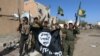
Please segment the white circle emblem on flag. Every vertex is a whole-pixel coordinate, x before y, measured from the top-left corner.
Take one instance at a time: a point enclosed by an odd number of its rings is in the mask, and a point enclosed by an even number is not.
[[[50,45],[51,39],[51,34],[48,32],[41,32],[38,36],[39,42],[44,46],[48,47]]]

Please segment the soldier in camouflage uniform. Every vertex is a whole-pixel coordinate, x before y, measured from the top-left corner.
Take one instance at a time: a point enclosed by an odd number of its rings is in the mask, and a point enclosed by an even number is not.
[[[63,41],[64,53],[63,51],[64,56],[70,55],[68,56],[73,56],[74,47],[74,43],[76,36],[77,33],[78,35],[79,31],[77,27],[74,27],[73,29],[73,24],[71,23],[69,23],[69,28],[67,29],[66,27],[68,26],[64,25],[64,29],[62,31],[64,35],[65,35],[63,40],[64,42]]]
[[[73,26],[73,23],[69,23],[68,26],[70,27],[66,29],[67,26],[65,25],[64,29],[62,31],[64,35],[65,35],[63,40],[64,42],[63,41],[64,53],[63,51],[64,56],[68,56],[66,55],[71,56],[73,56],[74,47],[76,36],[76,34],[79,34],[79,30],[77,26],[78,16],[78,15],[79,14],[75,13],[75,22]]]
[[[20,24],[18,28],[18,30],[21,34],[19,45],[19,49],[20,47],[19,52],[20,56],[23,56],[23,48],[25,51],[25,54],[29,55],[28,54],[28,46],[27,42],[29,34],[29,31],[30,27],[28,23],[28,18],[27,17],[23,17],[23,23]],[[25,49],[24,48],[25,45]]]
[[[31,31],[32,35],[31,42],[31,51],[33,51],[35,47],[35,35],[34,37],[35,32]],[[33,27],[39,28],[40,26],[38,24],[38,20],[39,22],[38,17],[35,17],[33,23],[30,25]]]

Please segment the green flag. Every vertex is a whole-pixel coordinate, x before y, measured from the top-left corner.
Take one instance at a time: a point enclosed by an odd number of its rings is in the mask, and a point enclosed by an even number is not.
[[[62,16],[64,16],[64,14],[63,10],[59,5],[58,10],[58,14]]]
[[[78,15],[81,17],[86,17],[85,10],[81,9],[80,8]]]
[[[82,17],[86,17],[86,11],[81,8],[81,3],[80,1],[79,7],[77,12],[78,16]]]

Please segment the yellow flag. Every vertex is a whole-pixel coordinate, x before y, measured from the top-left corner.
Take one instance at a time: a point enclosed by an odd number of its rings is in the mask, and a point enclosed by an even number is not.
[[[85,10],[81,9],[80,8],[78,15],[81,16],[85,15]]]

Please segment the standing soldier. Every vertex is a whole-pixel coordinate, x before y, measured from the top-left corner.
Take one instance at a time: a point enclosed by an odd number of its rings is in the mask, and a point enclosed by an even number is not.
[[[38,20],[41,18],[35,17],[33,23],[31,25],[30,30],[32,33],[32,37],[31,44],[31,48],[34,52],[34,50],[36,47],[35,48],[36,43],[36,39],[35,41],[36,38],[37,33],[38,34],[37,30],[39,30],[42,25],[44,20],[45,20],[45,16],[41,22]],[[33,28],[34,28],[34,29],[33,30]]]
[[[20,48],[19,52],[20,56],[23,56],[23,50],[25,44],[25,54],[29,55],[28,54],[28,47],[27,40],[29,35],[29,31],[30,27],[28,23],[28,18],[27,17],[23,17],[23,21],[19,26],[18,30],[21,34],[21,36],[19,46]]]
[[[32,34],[31,43],[31,51],[34,51],[35,47],[35,36],[34,36],[36,32],[37,31],[30,30]],[[32,24],[31,23],[31,27],[39,28],[40,27],[38,23],[39,23],[38,17],[36,17],[32,20],[34,20]]]
[[[67,29],[65,29],[62,31],[65,36],[63,37],[65,37],[64,40],[64,45],[63,43],[64,49],[64,56],[70,55],[68,56],[73,56],[74,46],[75,43],[74,43],[76,36],[77,33],[78,35],[79,31],[77,26],[76,28],[77,18],[76,16],[76,21],[74,25],[72,24],[74,23],[69,23],[69,28]]]
[[[61,40],[62,44],[62,50],[64,54],[64,46],[66,34],[66,30],[68,29],[67,24],[64,24],[62,29],[61,30],[62,35],[61,36],[62,42]]]

